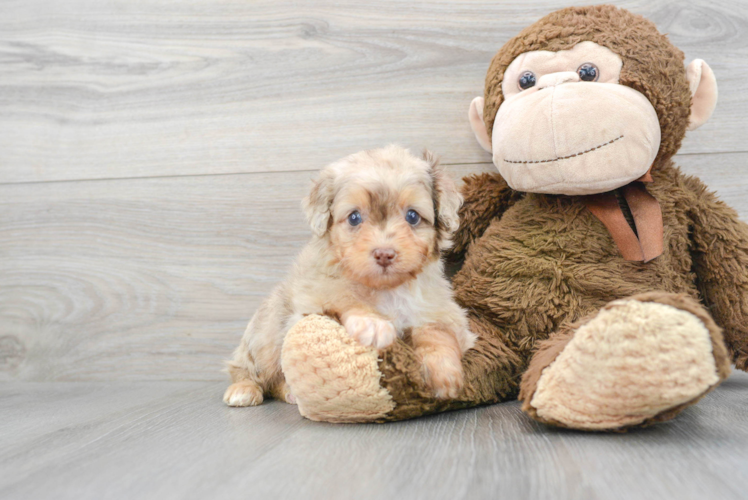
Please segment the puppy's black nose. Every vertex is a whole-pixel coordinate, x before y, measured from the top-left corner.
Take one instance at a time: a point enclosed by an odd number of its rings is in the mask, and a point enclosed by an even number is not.
[[[381,248],[373,250],[373,255],[378,264],[384,268],[385,268],[392,264],[397,256],[397,252],[393,249],[389,248]]]

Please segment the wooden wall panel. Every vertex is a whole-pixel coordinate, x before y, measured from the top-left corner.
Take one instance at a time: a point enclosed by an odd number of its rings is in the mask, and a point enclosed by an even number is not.
[[[565,0],[515,2],[451,1],[410,2],[361,0],[298,2],[285,0],[93,1],[12,0],[3,2],[0,20],[0,183],[274,171],[311,170],[348,153],[393,142],[436,149],[448,163],[487,162],[490,158],[475,143],[465,117],[472,97],[481,94],[486,69],[494,52],[521,28],[569,2]],[[748,113],[748,39],[743,36],[748,19],[748,3],[699,0],[671,2],[638,0],[614,2],[651,18],[686,53],[687,61],[700,56],[711,64],[720,82],[720,102],[712,121],[686,139],[683,153],[745,151],[745,117]]]
[[[0,379],[45,380],[221,380],[221,362],[236,345],[249,318],[263,297],[283,278],[294,256],[310,236],[299,205],[315,172],[272,173],[0,185]],[[748,220],[748,200],[744,195],[747,154],[686,155],[678,159],[686,171],[699,174]],[[454,176],[494,169],[490,164],[451,166]]]

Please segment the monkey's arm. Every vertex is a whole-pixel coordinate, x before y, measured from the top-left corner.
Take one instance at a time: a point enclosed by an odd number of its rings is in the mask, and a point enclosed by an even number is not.
[[[512,190],[499,174],[485,174],[475,174],[464,178],[464,184],[462,191],[464,202],[459,212],[460,218],[460,226],[453,236],[453,246],[445,255],[448,260],[455,261],[461,259],[469,246],[475,239],[479,238],[488,227],[491,221],[502,214],[517,201],[522,197],[522,193]]]
[[[503,332],[484,319],[477,317],[470,318],[470,330],[478,335],[477,344],[463,355],[464,387],[456,398],[436,399],[423,378],[422,357],[409,342],[399,339],[386,349],[377,351],[356,342],[339,323],[328,317],[312,315],[306,317],[288,331],[282,350],[282,370],[296,400],[301,414],[309,419],[332,422],[380,422],[401,420],[439,412],[498,402],[514,398],[518,392],[519,374],[524,365],[521,358],[505,344]]]
[[[697,179],[689,178],[685,180],[690,185],[689,216],[693,225],[691,249],[699,290],[703,301],[712,314],[717,324],[724,329],[724,338],[733,361],[740,370],[748,370],[748,225],[738,219],[736,211],[721,201]]]

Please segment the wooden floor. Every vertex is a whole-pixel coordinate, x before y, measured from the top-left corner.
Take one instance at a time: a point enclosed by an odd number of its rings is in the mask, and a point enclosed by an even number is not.
[[[230,410],[219,403],[226,376],[219,371],[260,301],[285,274],[292,259],[310,235],[298,205],[317,169],[345,154],[393,142],[438,153],[456,177],[495,168],[473,138],[466,118],[469,101],[480,93],[492,54],[520,29],[553,10],[574,3],[567,0],[435,0],[416,2],[389,0],[66,0],[0,0],[0,498],[273,498],[277,497],[364,498],[745,498],[748,473],[748,376],[739,374],[674,423],[621,436],[562,432],[535,425],[513,403],[382,426],[330,426],[302,420],[293,407],[273,402],[259,409]],[[676,160],[686,173],[698,175],[748,221],[748,2],[631,0],[613,2],[652,19],[686,55],[686,62],[703,57],[719,80],[720,100],[711,122],[688,135]]]
[[[223,385],[209,382],[144,382],[10,383],[0,387],[0,498],[35,499],[251,499],[301,498],[308,499],[464,499],[487,498],[526,499],[615,499],[744,500],[748,489],[748,374],[738,373],[674,422],[625,434],[591,434],[547,428],[526,418],[514,402],[385,425],[339,425],[311,422],[300,417],[294,406],[273,401],[256,408],[226,408],[219,399]]]

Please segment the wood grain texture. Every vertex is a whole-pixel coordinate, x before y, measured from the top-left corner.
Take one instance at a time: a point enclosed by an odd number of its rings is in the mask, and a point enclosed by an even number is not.
[[[294,406],[274,401],[255,408],[227,408],[220,401],[223,384],[194,382],[116,383],[8,383],[0,388],[0,499],[220,499],[224,498],[275,499],[464,499],[487,498],[576,500],[581,499],[743,499],[748,485],[748,429],[747,410],[748,373],[736,373],[719,388],[671,422],[625,434],[578,433],[545,427],[522,415],[516,402],[382,425],[332,425],[303,420]]]
[[[445,1],[424,2],[329,0],[301,3],[288,0],[92,1],[5,0],[0,18],[0,183],[316,169],[343,155],[395,141],[416,148],[431,147],[443,155],[446,163],[489,162],[489,157],[476,144],[466,118],[468,103],[482,91],[486,68],[496,50],[526,25],[569,2],[565,0],[536,0],[523,2]],[[745,118],[748,114],[748,37],[748,4],[741,2],[630,0],[615,3],[649,17],[691,58],[702,57],[711,64],[720,83],[720,101],[712,120],[686,140],[682,153],[745,151]]]
[[[310,237],[298,203],[309,182],[310,173],[301,173],[104,181],[1,186],[0,203],[0,322],[7,337],[22,345],[23,359],[5,365],[4,373],[32,380],[76,380],[98,378],[222,379],[220,360],[228,355],[258,303],[285,274],[296,252]]]
[[[220,364],[237,344],[246,323],[260,302],[285,275],[296,254],[310,236],[299,205],[315,172],[272,173],[0,185],[0,380],[224,380]],[[681,156],[679,160],[685,171],[699,175],[748,221],[748,200],[745,196],[745,171],[748,153]],[[490,164],[450,166],[455,177],[494,169]]]

